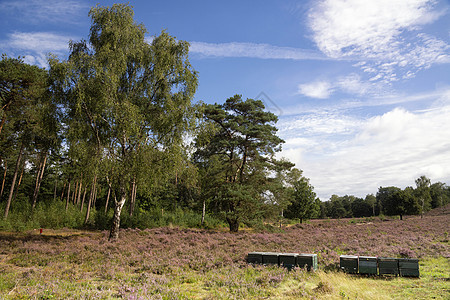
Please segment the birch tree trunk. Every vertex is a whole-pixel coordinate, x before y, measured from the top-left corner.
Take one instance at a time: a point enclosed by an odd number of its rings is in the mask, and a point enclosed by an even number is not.
[[[204,225],[205,218],[206,208],[206,203],[204,199],[203,201],[202,216],[201,221],[201,225]]]
[[[105,207],[105,215],[107,212],[109,201],[111,189],[110,185],[108,188],[108,190],[107,197]]]
[[[126,200],[126,195],[125,188],[122,186],[120,189],[120,198],[119,202],[115,197],[115,204],[113,220],[110,232],[109,240],[116,241],[118,240],[119,236],[120,218],[121,212]]]

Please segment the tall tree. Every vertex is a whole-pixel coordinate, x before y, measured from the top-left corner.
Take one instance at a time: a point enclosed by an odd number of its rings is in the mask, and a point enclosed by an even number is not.
[[[48,137],[52,136],[56,134],[56,130],[50,135],[48,131],[50,127],[56,128],[56,124],[55,120],[52,116],[55,107],[51,104],[51,100],[48,93],[48,74],[46,70],[26,64],[20,59],[9,58],[3,54],[0,64],[0,95],[1,105],[0,138],[0,157],[4,158],[11,155],[18,153],[11,188],[6,207],[4,217],[7,218],[12,199],[12,196],[21,160],[23,160],[25,153],[33,153],[46,149],[50,149]],[[43,176],[44,169],[41,167],[38,178],[37,184],[34,193],[36,197],[40,184],[39,178]]]
[[[243,101],[241,95],[235,95],[222,104],[206,105],[205,110],[205,118],[217,128],[205,144],[198,141],[197,146],[196,158],[197,162],[211,166],[220,178],[215,194],[216,207],[222,212],[232,232],[238,231],[240,222],[246,219],[259,216],[264,202],[263,193],[269,189],[269,172],[275,169],[277,162],[274,157],[275,153],[281,150],[282,140],[276,134],[277,129],[274,125],[277,121],[277,116],[270,112],[265,111],[262,101],[250,99]]]
[[[109,177],[116,196],[110,239],[118,239],[121,211],[130,192],[130,184],[135,175],[138,182],[140,174],[135,174],[135,167],[141,156],[148,152],[147,148],[160,149],[167,149],[182,142],[183,133],[190,127],[194,109],[191,103],[197,85],[197,77],[188,60],[189,43],[182,41],[178,41],[165,32],[154,38],[149,45],[145,39],[146,28],[134,21],[132,7],[122,4],[115,4],[111,7],[95,7],[91,9],[89,15],[92,21],[89,42],[83,41],[71,44],[71,53],[67,61],[60,62],[55,59],[50,60],[51,72],[56,80],[55,89],[60,92],[69,117],[66,121],[71,124],[78,124],[79,132],[74,136],[86,134],[95,146],[94,156],[100,161],[108,160],[111,172]]]

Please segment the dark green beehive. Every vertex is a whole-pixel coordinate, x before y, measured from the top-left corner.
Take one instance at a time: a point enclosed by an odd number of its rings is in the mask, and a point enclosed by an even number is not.
[[[269,252],[265,252],[263,253],[262,254],[262,263],[266,265],[279,265],[279,253]]]
[[[359,266],[358,264],[360,274],[377,275],[377,257],[361,256],[359,256]]]
[[[317,254],[309,254],[301,253],[303,254],[298,254],[298,256],[296,258],[296,265],[302,268],[306,267],[309,272],[311,269],[316,270],[318,269],[318,265]]]
[[[340,258],[340,267],[344,272],[349,273],[358,273],[358,256],[348,255],[341,255]]]
[[[379,275],[398,275],[399,273],[398,263],[398,259],[394,258],[378,258]]]
[[[248,263],[257,264],[262,264],[263,262],[262,260],[263,252],[250,252],[249,254],[248,252],[247,261]]]
[[[296,266],[298,253],[280,253],[279,256],[279,262],[280,266],[283,266],[289,269],[291,269],[295,267]]]
[[[418,277],[420,276],[419,271],[419,266],[418,259],[411,259],[405,258],[403,259],[398,259],[398,263],[400,276],[407,277]]]

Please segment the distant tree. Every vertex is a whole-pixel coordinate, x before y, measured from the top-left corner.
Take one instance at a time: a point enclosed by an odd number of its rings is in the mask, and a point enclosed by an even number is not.
[[[373,194],[370,194],[366,195],[364,202],[369,206],[371,207],[371,216],[375,216],[376,214],[376,207],[377,203],[376,198]],[[379,212],[378,213],[379,215]]]
[[[330,199],[330,204],[331,202],[330,209],[330,216],[333,218],[342,218],[346,217],[347,213],[346,209],[344,207],[341,197],[340,197],[337,195],[332,195]]]
[[[411,212],[414,207],[414,198],[412,194],[408,190],[404,191],[397,187],[380,187],[376,197],[378,201],[382,204],[384,214],[392,216],[393,215],[399,215],[402,221],[404,215]]]
[[[320,206],[320,201],[317,197],[313,187],[309,182],[309,179],[302,176],[302,177],[293,184],[293,193],[291,203],[286,210],[286,217],[291,218],[296,218],[300,219],[300,223],[303,223],[303,220],[319,216]]]
[[[447,187],[445,183],[440,182],[436,182],[436,183],[431,184],[430,188],[431,204],[432,208],[437,208],[445,205],[450,202],[450,195],[446,192],[448,189],[448,185]]]
[[[430,179],[423,175],[422,176],[415,180],[416,185],[415,194],[416,198],[418,199],[421,204],[421,212],[420,212],[423,218],[423,213],[430,210],[432,206],[431,205],[431,191],[430,189],[431,183]]]
[[[372,206],[366,201],[364,199],[355,197],[351,203],[351,208],[353,216],[354,217],[368,217],[372,215]]]

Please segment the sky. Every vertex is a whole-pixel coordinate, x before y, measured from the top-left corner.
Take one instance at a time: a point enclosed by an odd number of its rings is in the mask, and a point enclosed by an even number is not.
[[[221,103],[237,93],[247,98],[263,100],[268,110],[278,115],[278,135],[285,140],[280,157],[285,157],[294,163],[310,181],[322,201],[328,200],[332,194],[363,197],[371,193],[376,194],[380,186],[396,186],[402,188],[415,185],[414,180],[424,174],[434,182],[450,183],[450,2],[446,0],[319,0],[201,1],[152,0],[148,1],[128,1],[134,8],[136,22],[146,25],[148,40],[166,30],[170,35],[190,43],[190,62],[199,75],[199,85],[194,101]],[[68,41],[88,39],[90,24],[89,9],[97,4],[110,7],[115,1],[55,0],[0,0],[0,52],[12,57],[22,56],[27,63],[46,67],[49,52],[64,60],[68,54]]]

